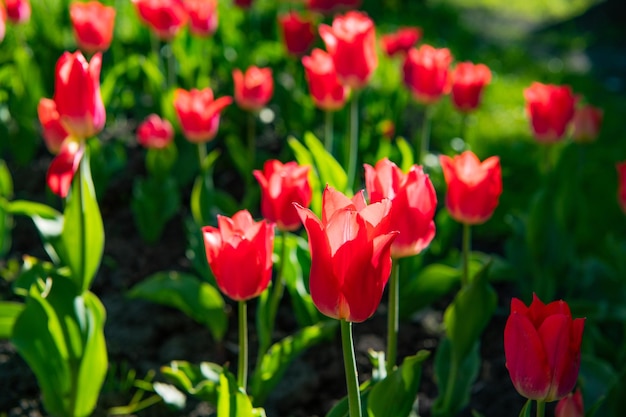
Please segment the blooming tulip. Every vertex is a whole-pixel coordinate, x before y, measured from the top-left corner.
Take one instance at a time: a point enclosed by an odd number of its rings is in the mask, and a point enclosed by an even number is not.
[[[217,0],[185,0],[184,4],[188,14],[190,31],[195,35],[205,37],[213,35],[217,29],[218,25],[218,7]]]
[[[498,204],[499,197],[502,191],[502,183],[500,161],[497,156],[492,156],[481,163],[477,156],[470,151],[466,151],[452,158],[445,155],[440,155],[440,161],[447,186],[446,201],[446,206],[451,216],[458,222],[470,225],[482,224],[490,218]]]
[[[318,108],[329,111],[341,109],[345,105],[346,99],[346,89],[339,81],[334,65],[333,61],[329,54],[320,49],[314,49],[310,56],[306,56],[302,58],[302,62],[305,69],[305,74],[313,101]]]
[[[113,7],[106,6],[96,1],[91,1],[86,3],[75,2],[70,5],[70,17],[72,24],[75,37],[81,50],[88,53],[94,53],[98,51],[104,51],[108,49],[112,40],[116,12]]]
[[[403,66],[404,81],[418,102],[429,104],[436,102],[443,95],[448,93],[450,89],[450,84],[449,67],[453,59],[450,51],[446,48],[437,49],[429,45],[422,45],[419,49],[413,48],[409,51]]]
[[[233,75],[235,94],[235,101],[240,108],[250,111],[257,111],[264,107],[272,97],[273,93],[274,85],[271,68],[260,68],[255,66],[251,66],[243,73],[238,69],[233,70]]]
[[[626,161],[617,164],[616,166],[618,174],[618,201],[624,213],[626,213]]]
[[[232,98],[227,96],[214,100],[213,92],[209,87],[202,90],[193,89],[188,91],[179,88],[175,91],[174,98],[174,106],[180,123],[185,136],[190,142],[199,143],[210,141],[216,136],[219,125],[220,114],[223,109],[232,103]]]
[[[395,55],[405,55],[419,40],[421,38],[422,32],[421,28],[415,27],[404,27],[406,28],[401,28],[395,32],[381,36],[381,44],[384,51],[387,55],[391,57]]]
[[[598,136],[603,118],[603,110],[590,105],[585,105],[576,110],[573,118],[573,122],[572,140],[579,142],[593,142]]]
[[[377,163],[375,167],[365,164],[365,181],[370,200],[373,203],[388,199],[392,202],[389,217],[389,230],[400,232],[391,246],[391,256],[395,259],[419,254],[431,242],[435,235],[435,225],[433,220],[437,204],[437,200],[435,190],[427,174],[424,173],[422,167],[413,164],[408,173],[404,174],[401,169],[388,159],[384,158]]]
[[[334,18],[331,26],[323,24],[319,28],[319,33],[325,43],[327,51],[332,58],[340,81],[345,85],[357,89],[365,86],[378,64],[375,40],[375,29],[373,21],[363,12],[351,11]]]
[[[184,6],[181,0],[131,0],[135,5],[141,20],[151,28],[161,40],[170,41],[180,30],[186,24],[188,16]]]
[[[573,319],[568,305],[563,301],[556,301],[546,305],[534,294],[533,300],[529,308],[519,299],[513,298],[511,302],[511,313],[504,328],[504,346],[507,368],[514,386],[521,395],[529,399],[548,402],[563,398],[572,390],[577,380],[580,363],[580,349],[585,319]]]
[[[70,137],[69,139],[64,141],[58,154],[53,160],[49,166],[46,178],[46,182],[53,193],[63,198],[67,196],[73,179],[80,165],[84,152],[85,144]]]
[[[482,92],[485,86],[491,82],[491,72],[487,66],[483,64],[474,64],[470,62],[462,62],[457,65],[452,74],[452,82],[451,93],[452,103],[459,112],[467,113],[477,109],[480,103]]]
[[[560,86],[549,84],[542,84],[534,81],[529,88],[524,89],[524,97],[526,101],[526,110],[527,114],[530,119],[533,132],[536,139],[541,142],[554,142],[560,140],[565,133],[568,125],[574,116],[575,106],[577,100],[569,86]]]
[[[290,54],[299,56],[307,52],[313,44],[315,37],[313,22],[304,16],[302,16],[295,12],[292,12],[278,16],[278,21],[286,49]]]
[[[391,270],[390,248],[397,232],[387,232],[390,206],[390,200],[385,200],[367,206],[362,192],[357,194],[352,200],[341,193],[327,186],[323,193],[322,218],[318,219],[311,211],[296,204],[297,210],[308,234],[311,256],[310,289],[312,299],[318,310],[329,317],[350,322],[361,322],[372,316],[379,304]]]
[[[147,148],[162,149],[166,147],[172,142],[174,135],[173,127],[169,121],[165,119],[161,119],[157,114],[150,114],[139,126],[136,133],[139,144]]]
[[[295,162],[283,163],[277,160],[267,160],[264,165],[263,171],[256,170],[252,173],[261,186],[261,212],[264,218],[277,224],[278,230],[292,231],[297,229],[301,224],[299,216],[292,203],[297,203],[302,206],[308,207],[312,197],[312,191],[308,179],[310,166],[300,166]]]
[[[31,14],[31,8],[29,0],[5,0],[6,12],[8,18],[12,23],[17,24],[25,23],[29,21]]]
[[[38,107],[38,115],[43,131],[44,141],[47,148],[52,154],[58,154],[61,149],[63,141],[68,137],[68,133],[61,123],[60,116],[56,108],[56,104],[53,100],[46,98],[41,98]]]
[[[54,99],[60,120],[67,132],[77,138],[86,139],[96,134],[104,127],[106,114],[100,91],[100,84],[99,80],[102,60],[101,53],[96,53],[88,63],[80,51],[72,53],[65,52],[57,62],[56,71]]]
[[[209,265],[215,277],[218,286],[222,292],[235,301],[244,301],[259,296],[267,287],[271,279],[274,227],[266,221],[255,222],[247,210],[238,211],[232,218],[218,215],[218,227],[206,226],[202,228],[207,259]]]
[[[584,417],[585,413],[584,412],[583,400],[580,388],[573,393],[570,393],[565,397],[560,400],[557,404],[555,411],[555,417]]]

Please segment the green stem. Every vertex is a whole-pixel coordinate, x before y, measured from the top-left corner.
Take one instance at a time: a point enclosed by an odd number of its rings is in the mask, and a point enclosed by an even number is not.
[[[325,147],[326,151],[333,155],[333,112],[326,109],[325,114]]]
[[[462,114],[460,129],[460,138],[467,142],[466,134],[468,115],[468,113],[464,112]]]
[[[176,62],[171,42],[163,48],[164,54],[168,55],[166,56],[168,66],[167,81],[167,86],[168,90],[174,88],[176,85]]]
[[[418,163],[423,160],[427,153],[429,149],[430,136],[431,130],[432,105],[427,105],[424,109],[424,115],[420,140],[420,145],[419,150],[416,156],[416,160]]]
[[[255,130],[256,125],[255,115],[253,112],[249,112],[248,115],[247,134],[249,157],[248,155],[250,166],[249,165],[250,171],[254,169],[256,156]]]
[[[444,405],[443,409],[449,410],[451,405],[454,400],[454,389],[455,387],[459,369],[458,362],[455,357],[454,353],[452,356],[452,361],[450,362],[450,366],[444,396]]]
[[[544,168],[546,179],[551,174],[552,166],[552,161],[551,161],[553,145],[550,143],[543,145]]]
[[[347,386],[349,403],[349,417],[361,417],[361,402],[358,382],[358,378],[352,333],[352,323],[342,319],[340,323],[341,325],[341,329],[342,345]]]
[[[205,142],[201,142],[197,144],[199,161],[200,166],[199,164],[201,170],[203,169],[203,165],[207,155],[206,143]]]
[[[399,268],[398,261],[394,260],[392,264],[392,268],[389,283],[388,314],[387,351],[387,355],[386,368],[387,374],[391,373],[396,364],[397,358],[397,341],[399,326],[399,302],[398,298],[399,290]]]
[[[286,252],[286,243],[287,231],[279,231],[281,242],[280,263],[279,263],[273,289],[270,299],[268,321],[268,328],[270,336],[270,344],[271,342],[271,335],[273,332],[274,324],[277,313],[278,307],[282,298],[284,290],[283,270],[284,268]]]
[[[246,300],[238,302],[239,336],[239,346],[238,369],[237,380],[239,386],[246,390],[247,382],[248,352],[247,310]]]
[[[536,417],[544,417],[545,415],[545,402],[540,400],[537,400]]]
[[[463,223],[462,242],[462,247],[463,267],[462,282],[462,286],[468,285],[469,281],[469,256],[471,248],[471,225]]]
[[[350,110],[350,127],[349,142],[348,165],[348,188],[353,189],[356,173],[357,158],[358,148],[358,98],[359,92],[355,90],[353,93]]]

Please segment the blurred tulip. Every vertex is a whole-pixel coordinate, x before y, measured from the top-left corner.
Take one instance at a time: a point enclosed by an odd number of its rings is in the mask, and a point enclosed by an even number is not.
[[[555,411],[555,417],[585,417],[583,402],[583,398],[580,389],[577,389],[574,393],[570,393],[565,397],[560,400],[557,404]]]
[[[254,66],[250,66],[244,73],[239,69],[233,70],[233,76],[235,93],[234,95],[235,101],[240,108],[250,111],[257,111],[263,108],[269,101],[272,97],[273,93],[274,85],[271,68],[261,68]]]
[[[221,97],[215,100],[212,91],[209,87],[202,90],[193,89],[188,91],[179,88],[175,91],[174,98],[174,106],[185,137],[191,142],[196,143],[200,143],[209,141],[213,139],[217,133],[219,126],[220,114],[226,107],[232,103],[232,98],[228,96]]]
[[[278,16],[278,21],[284,43],[287,51],[293,55],[300,56],[306,53],[311,47],[315,40],[314,25],[311,19],[292,11],[292,12]]]
[[[0,4],[0,41],[1,43],[4,39],[6,32],[6,19],[7,21],[6,11],[3,4],[1,2]]]
[[[269,160],[264,163],[263,171],[254,170],[253,174],[261,186],[261,212],[264,218],[271,222],[276,223],[279,230],[288,231],[297,230],[301,225],[299,216],[293,204],[294,202],[304,207],[308,207],[311,201],[312,193],[308,178],[310,166],[300,166],[295,162],[283,163],[277,160]]]
[[[321,222],[311,211],[296,204],[297,209],[308,235],[311,254],[310,289],[313,301],[320,312],[332,318],[354,322],[362,322],[373,315],[379,304],[391,270],[390,247],[398,232],[388,232],[390,201],[386,200],[367,206],[362,192],[358,193],[351,199],[327,185],[323,195]]]
[[[381,44],[384,52],[389,56],[400,55],[404,56],[414,46],[415,46],[422,36],[422,30],[418,27],[405,27],[399,29],[395,32],[381,36]]]
[[[533,82],[530,87],[524,89],[524,97],[526,101],[526,113],[530,119],[535,138],[539,141],[548,143],[557,141],[561,139],[565,133],[568,125],[574,116],[575,106],[577,99],[572,92],[571,87]]]
[[[274,226],[263,220],[256,223],[249,212],[242,209],[230,218],[221,215],[217,216],[218,227],[206,226],[202,228],[207,260],[219,288],[224,294],[236,301],[244,301],[258,296],[268,287],[272,273],[272,262],[274,231]]]
[[[563,398],[573,389],[578,377],[580,362],[580,349],[585,320],[581,318],[573,319],[568,305],[563,301],[556,301],[546,305],[534,294],[531,306],[526,307],[521,300],[513,298],[511,302],[511,312],[504,329],[504,346],[507,368],[513,384],[520,395],[530,399],[549,402]]]
[[[573,124],[572,139],[577,142],[592,142],[596,140],[599,134],[603,119],[603,110],[590,105],[584,105],[576,110],[573,119]]]
[[[403,66],[404,82],[414,96],[416,100],[424,104],[430,104],[439,100],[441,96],[448,93],[451,86],[449,68],[453,58],[449,50],[446,48],[437,49],[429,45],[424,44],[419,49],[413,48],[409,51]]]
[[[185,0],[184,4],[189,17],[189,26],[192,33],[197,36],[206,37],[213,35],[217,29],[218,25],[218,5],[217,0]]]
[[[156,114],[150,114],[138,127],[136,132],[138,143],[146,148],[162,149],[168,146],[173,141],[174,135],[173,127],[169,121],[160,117]]]
[[[171,40],[182,28],[187,22],[188,16],[184,6],[181,0],[132,0],[142,21],[152,29],[160,39],[167,41]]]
[[[326,46],[327,51],[333,60],[337,74],[341,83],[352,88],[359,89],[366,85],[378,64],[376,49],[375,30],[374,23],[364,12],[351,11],[343,15],[335,16],[331,26],[323,24],[319,26],[319,32]]]
[[[234,0],[234,4],[239,7],[242,8],[246,9],[251,7],[253,0]]]
[[[384,158],[373,167],[368,164],[364,164],[366,188],[372,204],[388,198],[391,202],[391,207],[389,215],[389,231],[400,231],[391,247],[391,255],[394,259],[416,255],[426,248],[435,236],[435,225],[433,221],[437,204],[436,193],[431,181],[420,165],[413,165],[407,174],[403,173],[401,169],[388,159]]]
[[[616,166],[618,174],[618,201],[623,212],[626,214],[626,161],[617,164]]]
[[[96,53],[89,63],[79,50],[73,53],[65,52],[57,62],[56,70],[54,100],[60,120],[67,132],[76,138],[86,139],[100,132],[104,126],[106,119],[106,114],[100,91],[100,74],[102,58],[101,53]]]
[[[467,113],[477,109],[480,104],[482,92],[485,86],[491,82],[491,72],[487,66],[483,64],[474,64],[470,62],[463,62],[456,65],[452,75],[452,84],[451,93],[452,103],[459,112]]]
[[[502,182],[500,161],[497,156],[492,156],[481,163],[477,156],[470,151],[466,151],[452,158],[445,155],[440,155],[440,161],[447,186],[446,199],[446,206],[452,218],[461,223],[471,225],[481,224],[487,221],[492,215],[499,202],[499,197],[502,191]]]
[[[30,18],[31,14],[31,8],[29,0],[5,0],[6,12],[8,19],[14,24],[19,24],[28,22]]]
[[[345,105],[346,99],[346,88],[339,81],[334,65],[333,61],[329,54],[320,49],[314,49],[310,56],[306,56],[302,58],[302,62],[305,69],[305,74],[313,101],[318,108],[328,111],[333,111],[341,109]]]
[[[63,198],[67,196],[74,176],[80,165],[84,151],[84,143],[71,138],[63,142],[59,152],[52,161],[48,169],[46,179],[47,184],[53,193]]]
[[[113,7],[106,6],[96,1],[91,1],[86,3],[75,2],[70,5],[70,17],[72,24],[75,37],[80,49],[87,53],[91,54],[100,51],[105,52],[109,47],[112,40],[116,13]]]
[[[38,107],[38,117],[43,130],[43,135],[45,144],[50,153],[54,154],[58,154],[61,148],[63,141],[68,137],[68,133],[61,123],[59,114],[56,108],[56,104],[53,100],[46,98],[41,98]]]
[[[319,12],[325,14],[331,14],[341,9],[352,9],[359,8],[361,4],[361,0],[306,0],[306,7],[311,10]]]

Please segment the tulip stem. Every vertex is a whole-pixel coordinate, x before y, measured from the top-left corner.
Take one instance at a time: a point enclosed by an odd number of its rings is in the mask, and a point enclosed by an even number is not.
[[[247,308],[246,301],[244,300],[238,302],[239,335],[239,349],[237,381],[239,386],[246,390],[247,380],[248,354]]]
[[[358,99],[359,91],[353,90],[353,95],[350,110],[350,137],[349,142],[348,165],[348,181],[347,185],[350,190],[353,190],[356,173],[358,146]]]
[[[325,110],[325,148],[327,152],[333,155],[333,112],[329,110]]]
[[[268,320],[269,340],[271,344],[271,335],[273,332],[274,324],[277,313],[278,307],[282,298],[284,290],[283,270],[284,268],[286,252],[286,243],[287,231],[279,231],[281,241],[280,258],[280,263],[279,263],[273,289],[270,300]]]
[[[399,326],[399,321],[398,317],[399,313],[399,302],[398,298],[399,290],[399,269],[398,260],[393,260],[389,284],[388,313],[387,353],[386,369],[388,375],[392,372],[397,360],[397,341]]]
[[[458,360],[455,358],[458,356],[453,353],[452,355],[452,359],[449,365],[450,366],[444,395],[443,409],[447,409],[449,410],[451,406],[454,399],[454,392],[459,369]]]
[[[430,136],[431,130],[432,105],[426,105],[424,109],[424,114],[419,149],[416,156],[416,162],[419,163],[424,159],[429,149]]]
[[[462,280],[462,286],[468,285],[469,281],[469,256],[471,248],[471,227],[469,224],[463,223],[462,242],[462,253],[463,261]]]
[[[167,81],[167,86],[168,90],[174,88],[176,84],[176,61],[173,50],[171,42],[166,44],[163,51],[166,56],[168,68]]]
[[[539,400],[537,400],[536,417],[544,417],[545,415],[545,401]]]
[[[201,142],[197,144],[199,161],[201,170],[203,169],[203,165],[207,155],[206,143],[202,142]]]
[[[249,169],[250,171],[254,169],[256,156],[255,130],[256,125],[255,114],[250,110],[248,117],[248,124],[247,129],[248,127],[247,135],[249,151],[249,164],[250,162]]]
[[[342,344],[346,377],[349,405],[349,417],[361,417],[361,402],[358,381],[358,375],[357,371],[352,332],[352,323],[342,319],[341,322],[341,328]]]
[[[468,113],[464,112],[463,112],[461,118],[460,134],[460,138],[467,142],[466,133],[467,127]]]

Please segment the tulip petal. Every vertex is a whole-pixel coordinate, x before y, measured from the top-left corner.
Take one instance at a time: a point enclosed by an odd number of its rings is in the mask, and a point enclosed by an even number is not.
[[[572,390],[575,384],[579,365],[572,356],[570,345],[571,328],[572,322],[571,318],[563,314],[557,314],[546,317],[538,331],[539,335],[543,343],[549,366],[552,371],[551,383],[551,387],[546,400],[549,401],[557,400]],[[569,377],[564,381],[563,376]],[[571,377],[573,373],[574,378]]]
[[[322,200],[323,198],[322,207],[322,224],[327,224],[334,213],[342,209],[347,207],[354,206],[354,204],[350,199],[340,192],[331,187],[327,185],[323,193]]]
[[[67,196],[74,176],[79,167],[84,151],[84,145],[69,139],[64,142],[58,155],[53,160],[48,169],[46,180],[49,187],[53,193],[63,198]]]

